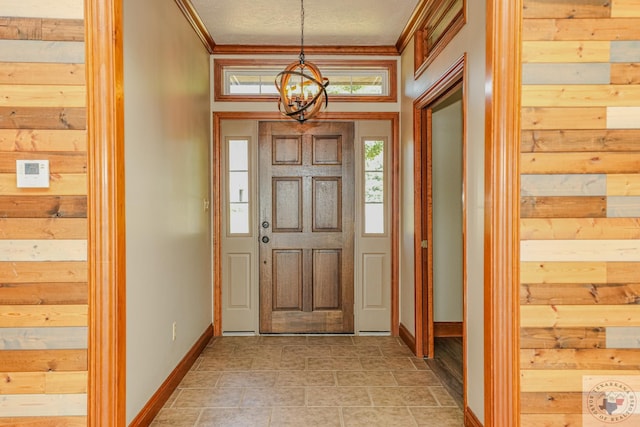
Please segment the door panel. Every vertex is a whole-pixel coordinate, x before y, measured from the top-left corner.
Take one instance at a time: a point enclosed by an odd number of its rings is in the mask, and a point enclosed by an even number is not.
[[[330,333],[353,332],[353,275],[354,199],[353,123],[307,123],[303,125],[291,122],[264,122],[259,124],[260,214],[261,231],[260,242],[260,332],[265,333]]]

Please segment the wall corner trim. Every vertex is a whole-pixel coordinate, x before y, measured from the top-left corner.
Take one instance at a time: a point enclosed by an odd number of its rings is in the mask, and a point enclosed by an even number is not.
[[[464,426],[467,427],[484,427],[472,410],[467,406],[464,411]]]
[[[408,330],[406,326],[401,323],[399,325],[399,336],[404,343],[409,347],[412,352],[416,355],[416,340],[413,334]]]
[[[181,381],[188,372],[207,345],[213,336],[213,325],[209,325],[201,336],[183,358],[142,409],[139,413],[129,425],[129,427],[140,427],[150,425],[155,417],[159,412],[175,390]]]

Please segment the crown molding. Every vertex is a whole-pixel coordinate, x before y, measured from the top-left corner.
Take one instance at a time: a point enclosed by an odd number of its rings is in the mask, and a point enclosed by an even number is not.
[[[216,44],[194,7],[190,0],[174,0],[198,36],[209,53],[213,54]]]
[[[427,11],[428,5],[433,2],[426,0],[420,0],[400,36],[395,46],[399,54],[401,54],[407,46],[415,33],[422,22]]]
[[[304,46],[305,54],[326,55],[360,55],[383,56],[397,56],[400,54],[394,46]],[[216,45],[212,53],[221,55],[258,54],[288,54],[297,55],[300,51],[300,45]]]

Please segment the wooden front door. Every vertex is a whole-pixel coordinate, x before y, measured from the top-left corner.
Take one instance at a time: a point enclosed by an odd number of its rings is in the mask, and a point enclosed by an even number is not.
[[[353,313],[354,172],[353,147],[353,123],[329,123],[261,122],[259,126],[260,258],[260,333],[353,333]]]

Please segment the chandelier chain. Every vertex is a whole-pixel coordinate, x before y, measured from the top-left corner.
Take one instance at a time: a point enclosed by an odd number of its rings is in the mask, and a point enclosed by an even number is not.
[[[304,20],[305,16],[304,11],[304,0],[301,0],[301,14],[300,12],[301,20],[301,46],[300,59],[303,63],[304,61]]]

